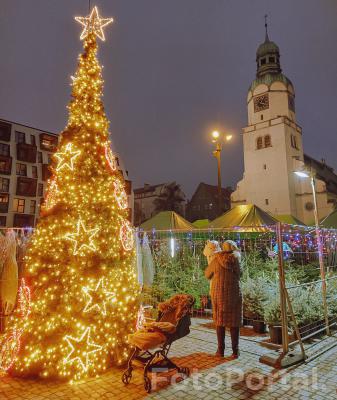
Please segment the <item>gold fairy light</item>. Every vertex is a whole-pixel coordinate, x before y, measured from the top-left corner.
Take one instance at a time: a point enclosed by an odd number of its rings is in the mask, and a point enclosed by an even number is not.
[[[84,28],[81,34],[80,39],[82,40],[87,37],[90,32],[92,32],[97,36],[103,41],[105,41],[105,37],[103,29],[105,26],[113,22],[113,18],[100,18],[97,7],[95,6],[88,17],[75,17],[75,20],[81,24]]]

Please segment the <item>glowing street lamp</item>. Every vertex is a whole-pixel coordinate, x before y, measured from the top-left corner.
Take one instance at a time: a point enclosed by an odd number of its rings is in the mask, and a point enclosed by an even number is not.
[[[212,142],[216,145],[215,149],[213,152],[214,157],[217,159],[218,173],[218,211],[219,215],[221,214],[222,210],[222,193],[221,172],[221,154],[223,142],[228,142],[232,139],[233,135],[230,134],[224,135],[220,133],[221,132],[214,130],[211,135],[212,137]]]
[[[320,232],[318,213],[318,208],[317,203],[315,174],[314,171],[305,169],[303,166],[300,170],[294,172],[298,177],[303,178],[310,178],[310,181],[312,190],[314,205],[315,230],[316,232],[320,270],[322,283],[322,292],[324,309],[326,328],[327,334],[330,335],[330,331],[328,315],[327,298],[326,276],[324,263],[323,256],[323,247]]]

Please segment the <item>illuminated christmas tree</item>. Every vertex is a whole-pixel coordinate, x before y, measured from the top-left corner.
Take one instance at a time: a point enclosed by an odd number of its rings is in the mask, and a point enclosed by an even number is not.
[[[124,361],[127,356],[127,336],[135,327],[138,308],[138,286],[134,266],[133,231],[128,219],[128,199],[124,188],[125,182],[117,167],[117,161],[111,151],[108,130],[109,125],[101,99],[103,87],[101,69],[96,57],[97,49],[96,36],[104,40],[103,27],[113,20],[100,18],[96,6],[87,18],[76,18],[84,27],[81,37],[84,41],[84,51],[80,58],[77,72],[73,79],[72,99],[69,106],[69,119],[67,127],[61,134],[58,150],[54,156],[52,169],[53,175],[50,181],[40,220],[27,251],[25,281],[30,289],[30,305],[22,304],[11,322],[6,351],[11,354],[17,353],[10,372],[18,376],[60,377],[71,380],[97,375],[112,364]],[[22,318],[22,307],[26,311]],[[14,344],[9,346],[11,337]]]

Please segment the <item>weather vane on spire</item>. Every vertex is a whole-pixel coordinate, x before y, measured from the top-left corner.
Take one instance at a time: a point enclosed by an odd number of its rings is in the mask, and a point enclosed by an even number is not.
[[[265,40],[268,41],[269,41],[268,32],[268,24],[267,20],[268,16],[267,14],[264,15],[265,23]]]
[[[75,20],[85,27],[83,30],[80,37],[81,40],[87,37],[90,32],[94,32],[95,35],[99,37],[103,42],[105,39],[103,28],[107,25],[113,22],[113,18],[100,18],[96,5],[91,11],[89,17],[75,17]],[[90,2],[89,5],[90,8]]]

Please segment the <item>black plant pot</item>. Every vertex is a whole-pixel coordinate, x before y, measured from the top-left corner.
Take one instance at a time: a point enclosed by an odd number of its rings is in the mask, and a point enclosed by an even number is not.
[[[269,331],[271,343],[281,345],[282,343],[282,326],[273,325],[269,325]]]
[[[264,321],[254,321],[253,319],[253,328],[254,332],[262,334],[266,332],[266,323],[265,325]]]

